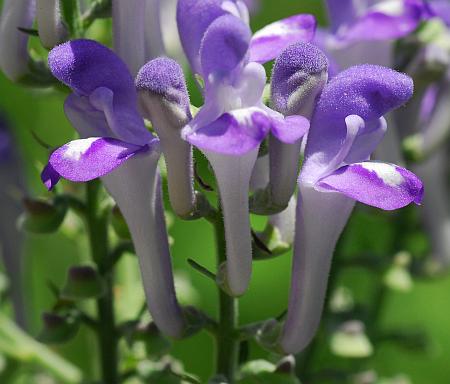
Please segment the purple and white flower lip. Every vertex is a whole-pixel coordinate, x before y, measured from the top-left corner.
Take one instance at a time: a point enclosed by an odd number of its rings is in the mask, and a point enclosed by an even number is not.
[[[284,142],[295,142],[306,133],[309,127],[309,120],[297,115],[286,119],[281,114],[266,107],[261,100],[266,82],[265,71],[261,64],[249,60],[252,36],[248,24],[239,17],[239,13],[229,11],[231,6],[238,6],[240,2],[210,2],[201,2],[204,8],[196,9],[198,19],[208,21],[201,31],[178,20],[180,32],[185,30],[200,41],[196,46],[193,41],[184,44],[187,55],[191,57],[194,71],[202,75],[205,82],[205,104],[194,118],[182,131],[182,137],[205,154],[214,170],[219,187],[224,218],[227,244],[227,263],[223,269],[225,276],[224,284],[230,293],[237,296],[242,294],[246,291],[251,275],[252,252],[248,205],[248,196],[250,179],[260,144],[270,132]],[[179,16],[182,12],[193,12],[185,7],[188,2],[179,1]],[[227,12],[223,12],[224,4]]]
[[[300,191],[298,198],[292,281],[287,318],[279,340],[280,349],[286,353],[296,353],[305,348],[313,337],[319,324],[324,300],[333,250],[356,201],[387,210],[397,209],[413,202],[420,205],[423,193],[423,183],[412,173],[395,165],[369,161],[370,157],[386,131],[387,126],[383,115],[407,102],[413,94],[412,80],[407,76],[384,67],[369,65],[359,65],[351,68],[337,75],[325,87],[318,101],[312,120],[305,152],[305,159],[298,182]]]
[[[160,156],[159,141],[146,128],[137,110],[138,97],[133,78],[126,65],[115,53],[98,43],[90,40],[75,40],[54,48],[49,54],[49,65],[53,75],[74,91],[67,99],[65,105],[66,114],[82,138],[71,142],[55,150],[50,156],[49,163],[42,173],[43,182],[50,188],[62,177],[74,181],[83,182],[101,177],[107,189],[118,205],[127,222],[140,263],[143,283],[150,312],[153,319],[162,332],[173,337],[182,337],[185,329],[185,320],[176,299],[167,234],[165,227],[160,195],[160,179],[157,169],[158,160]]]
[[[17,25],[26,28],[31,28],[34,20],[35,12],[34,0],[4,0],[0,19],[0,67],[7,77],[15,82],[28,73],[29,56],[27,47],[29,36],[25,33],[18,30]]]

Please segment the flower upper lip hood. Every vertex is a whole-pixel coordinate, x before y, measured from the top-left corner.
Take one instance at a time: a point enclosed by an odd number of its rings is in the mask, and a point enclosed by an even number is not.
[[[143,120],[137,110],[137,94],[133,79],[125,63],[110,49],[92,40],[79,39],[67,42],[56,47],[50,52],[48,60],[50,69],[56,78],[71,88],[77,96],[89,99],[89,103],[94,109],[103,110],[107,118],[110,127],[114,132],[106,135],[138,145],[144,145],[154,139],[145,127]],[[104,137],[106,132],[102,132]]]
[[[225,15],[233,15],[247,25],[249,24],[248,9],[242,0],[179,0],[177,8],[177,22],[181,41],[193,72],[204,76],[200,59],[200,52],[204,36],[211,24],[218,18]],[[249,53],[251,61],[262,63],[269,61],[277,57],[280,52],[290,44],[300,40],[309,42],[313,39],[316,26],[315,18],[311,15],[301,14],[284,19],[269,25],[254,34],[251,40]]]
[[[413,94],[413,82],[409,76],[384,67],[369,64],[356,66],[342,72],[330,81],[323,91],[319,100],[311,123],[316,128],[310,132],[308,143],[305,150],[305,166],[302,174],[305,179],[309,177],[311,168],[316,176],[321,173],[316,171],[317,167],[325,169],[330,161],[337,155],[346,136],[347,130],[345,119],[350,115],[357,115],[365,121],[365,126],[357,136],[363,139],[359,144],[367,146],[357,160],[362,161],[367,160],[377,143],[372,145],[364,140],[372,130],[376,130],[378,123],[378,119],[391,110],[399,107],[407,102]]]

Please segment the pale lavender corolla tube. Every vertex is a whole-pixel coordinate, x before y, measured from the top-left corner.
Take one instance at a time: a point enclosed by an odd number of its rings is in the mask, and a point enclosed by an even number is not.
[[[113,24],[114,50],[126,63],[131,73],[135,76],[141,67],[149,60],[161,55],[165,54],[164,44],[162,38],[160,15],[160,0],[113,0],[112,4],[113,16],[112,14]]]
[[[28,66],[30,58],[27,45],[29,39],[29,35],[17,29],[18,27],[27,28],[31,28],[34,20],[36,9],[34,0],[4,0],[0,20],[0,68],[9,79],[13,81],[17,81],[29,72]]]
[[[201,150],[208,159],[214,171],[219,189],[224,220],[227,254],[226,264],[222,269],[224,277],[223,286],[233,295],[239,296],[245,292],[250,280],[252,265],[251,235],[250,231],[248,197],[250,180],[260,144],[270,131],[288,142],[297,140],[305,134],[310,123],[304,118],[293,115],[289,122],[280,114],[266,107],[261,101],[266,79],[264,68],[258,62],[252,62],[249,56],[262,61],[269,60],[296,36],[300,38],[309,37],[316,27],[309,17],[288,21],[288,28],[269,28],[252,36],[248,24],[248,12],[242,1],[207,0],[203,1],[182,0],[178,2],[177,16],[178,26],[183,47],[194,73],[199,74],[205,81],[204,93],[205,103],[193,120],[182,131],[183,138]],[[190,23],[192,19],[198,20],[198,23]],[[264,39],[268,44],[261,44]]]
[[[296,353],[304,349],[315,335],[321,316],[334,247],[346,223],[356,201],[387,210],[398,209],[412,202],[419,204],[423,194],[423,184],[414,174],[393,164],[369,161],[370,156],[381,140],[386,130],[386,122],[383,115],[407,102],[413,93],[412,80],[407,76],[384,67],[369,65],[363,65],[350,68],[334,77],[325,87],[318,101],[312,120],[305,152],[305,160],[300,173],[292,277],[287,316],[279,340],[279,349],[285,353]]]
[[[157,166],[160,155],[159,142],[145,127],[143,119],[137,112],[138,98],[133,79],[124,62],[109,49],[92,40],[75,40],[56,47],[49,54],[49,66],[54,76],[74,91],[66,100],[65,113],[82,138],[70,142],[54,151],[51,155],[47,166],[42,173],[42,178],[47,188],[52,188],[61,177],[76,182],[86,182],[100,177],[110,194],[116,201],[129,227],[141,269],[141,274],[150,314],[160,330],[167,335],[174,337],[183,337],[185,329],[184,316],[176,298],[168,240],[164,219]]]
[[[0,252],[7,275],[11,285],[10,292],[13,305],[16,322],[23,327],[26,325],[26,317],[23,299],[23,292],[22,279],[23,275],[22,256],[23,235],[18,229],[16,223],[22,211],[20,197],[23,193],[23,188],[22,171],[19,157],[15,148],[9,126],[4,118],[0,114],[0,182],[2,186],[0,190]]]

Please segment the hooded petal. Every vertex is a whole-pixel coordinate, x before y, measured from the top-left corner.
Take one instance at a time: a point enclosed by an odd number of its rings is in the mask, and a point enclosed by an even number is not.
[[[310,118],[312,114],[318,96],[327,82],[328,61],[324,53],[314,45],[309,43],[300,42],[291,45],[287,48],[278,56],[273,69],[271,84],[271,101],[273,106],[277,111],[286,115],[292,115],[299,114]]]
[[[251,32],[248,26],[241,19],[229,14],[218,18],[210,25],[205,34],[201,44],[200,53],[200,59],[202,72],[200,72],[208,82],[211,82],[211,75],[213,79],[226,77],[243,62],[246,57],[251,37]]]
[[[213,122],[194,131],[185,130],[183,134],[185,139],[193,145],[203,150],[227,155],[240,156],[245,154],[258,147],[268,133],[271,127],[271,118],[259,108],[244,108],[246,109],[235,110],[224,114]]]
[[[34,0],[4,0],[0,20],[0,67],[7,77],[15,82],[28,72],[29,57],[27,44],[28,44],[29,35],[19,30],[18,27],[27,28],[31,28],[34,20],[35,12],[35,7]]]
[[[386,210],[393,210],[401,208],[413,202],[417,204],[421,203],[423,195],[423,185],[416,175],[405,169],[391,164],[376,162],[361,162],[342,167],[330,175],[323,178],[317,183],[317,187],[324,190],[335,191],[342,193],[347,196],[360,202]]]
[[[64,178],[76,182],[86,182],[104,176],[120,166],[125,162],[138,153],[147,151],[149,147],[141,147],[110,138],[88,138],[72,141],[54,151],[49,158],[49,165],[52,167],[46,169],[44,178],[48,178],[48,173],[52,179],[52,175],[54,171]]]
[[[254,34],[250,44],[250,61],[264,63],[274,59],[286,48],[290,45],[302,41],[308,42],[313,40],[316,27],[316,20],[314,16],[306,14],[300,14],[273,23],[266,26]]]
[[[49,55],[49,66],[54,76],[67,85],[80,97],[88,98],[89,104],[83,103],[87,106],[90,105],[89,110],[96,109],[104,114],[109,128],[108,136],[113,136],[132,143],[144,145],[151,141],[152,136],[145,127],[144,123],[137,110],[137,93],[134,85],[134,81],[125,64],[116,54],[106,47],[94,41],[81,39],[65,43],[53,49]],[[96,135],[91,130],[89,136]]]
[[[79,95],[89,96],[96,88],[102,87],[110,89],[115,95],[115,102],[128,106],[136,105],[137,97],[134,85],[134,80],[129,71],[125,63],[110,49],[92,40],[80,39],[67,42],[56,47],[49,53],[48,62],[53,75]]]
[[[384,67],[372,65],[359,65],[342,72],[331,80],[324,89],[317,104],[312,121],[305,153],[305,163],[303,171],[305,176],[319,175],[339,152],[347,134],[346,117],[350,115],[358,115],[365,121],[365,129],[360,134],[369,133],[370,130],[379,126],[378,119],[391,110],[400,106],[409,100],[413,92],[413,83],[411,78],[406,75]],[[372,148],[368,144],[366,148]],[[370,156],[369,152],[366,157]]]
[[[179,34],[183,48],[188,58],[190,64],[194,72],[201,74],[200,57],[200,48],[203,37],[206,31],[213,21],[219,17],[230,13],[230,10],[236,9],[236,0],[179,0],[177,6],[177,22]]]

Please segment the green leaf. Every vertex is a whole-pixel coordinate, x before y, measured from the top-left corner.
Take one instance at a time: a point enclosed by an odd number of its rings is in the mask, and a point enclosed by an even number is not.
[[[259,373],[253,376],[249,376],[243,379],[238,381],[239,384],[300,384],[300,381],[296,377],[278,373],[264,372]]]

